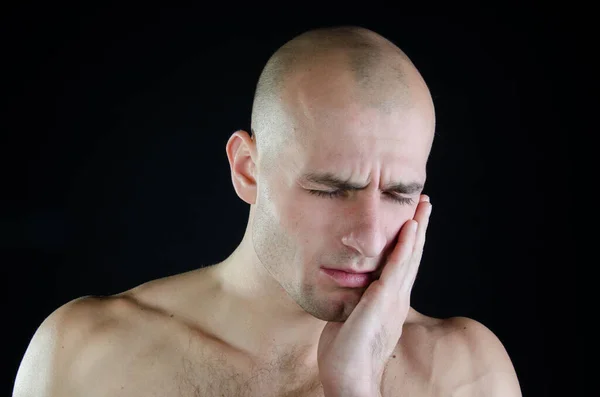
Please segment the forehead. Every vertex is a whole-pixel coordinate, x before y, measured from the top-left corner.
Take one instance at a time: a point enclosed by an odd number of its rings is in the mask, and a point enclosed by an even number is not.
[[[385,174],[391,179],[403,176],[423,181],[433,133],[429,120],[417,109],[399,110],[387,113],[371,108],[365,108],[354,103],[349,103],[345,106],[331,109],[327,113],[321,108],[322,117],[313,117],[303,112],[294,112],[292,121],[294,134],[288,160],[294,162],[294,167],[300,172],[319,170],[334,172],[343,177],[358,175],[359,179],[378,170]]]
[[[358,174],[363,178],[377,167],[392,178],[402,175],[416,177],[423,176],[433,137],[434,118],[431,100],[426,89],[394,90],[366,91],[358,87],[352,72],[338,68],[326,68],[318,66],[305,73],[297,73],[288,79],[282,92],[282,116],[287,130],[292,131],[292,144],[284,148],[286,155],[285,162],[293,162],[294,167],[300,171],[322,170],[339,173],[343,171]]]

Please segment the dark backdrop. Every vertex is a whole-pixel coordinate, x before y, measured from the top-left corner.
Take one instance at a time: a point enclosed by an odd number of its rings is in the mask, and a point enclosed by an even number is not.
[[[405,16],[383,9],[376,18],[357,13],[291,21],[293,10],[276,18],[218,16],[202,9],[158,10],[88,9],[55,6],[43,8],[30,6],[3,14],[2,143],[4,181],[1,232],[4,329],[9,335],[2,354],[3,395],[10,394],[18,364],[36,327],[57,307],[81,295],[117,293],[140,283],[222,260],[241,241],[249,208],[233,191],[225,150],[226,141],[236,129],[249,129],[252,98],[257,78],[268,57],[284,42],[309,28],[339,24],[356,24],[371,28],[395,42],[411,57],[432,90],[437,112],[437,137],[431,153],[426,191],[435,203],[424,257],[414,290],[412,306],[428,315],[441,317],[459,315],[475,318],[491,328],[506,346],[518,374],[525,397],[549,394],[551,354],[544,348],[547,332],[546,310],[551,297],[545,280],[550,266],[559,260],[553,245],[556,198],[543,189],[560,177],[549,153],[558,110],[551,99],[558,88],[548,83],[558,71],[551,49],[561,41],[562,20],[533,14],[467,17]]]

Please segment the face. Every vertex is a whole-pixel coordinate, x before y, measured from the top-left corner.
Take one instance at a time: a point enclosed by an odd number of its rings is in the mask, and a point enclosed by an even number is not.
[[[286,92],[286,122],[295,133],[273,158],[275,166],[259,168],[257,198],[252,210],[252,239],[256,255],[264,268],[306,312],[324,321],[345,321],[357,304],[366,288],[342,288],[324,273],[320,267],[351,268],[380,273],[402,225],[415,214],[421,189],[408,193],[389,192],[386,187],[398,183],[424,185],[426,177],[426,166],[434,130],[433,112],[429,101],[417,102],[415,106],[386,106],[384,110],[367,106],[356,100],[357,94],[349,91],[342,77],[324,90],[324,83],[313,78],[305,80],[298,78]],[[328,174],[366,188],[356,191],[342,190],[306,179],[309,174]]]

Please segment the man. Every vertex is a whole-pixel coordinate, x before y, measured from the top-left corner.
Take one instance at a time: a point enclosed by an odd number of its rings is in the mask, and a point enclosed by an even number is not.
[[[220,263],[149,282],[111,297],[82,297],[60,307],[43,322],[31,340],[16,377],[13,396],[349,396],[521,396],[513,365],[499,339],[481,323],[462,317],[436,320],[410,308],[410,292],[418,269],[432,204],[423,190],[435,126],[434,108],[427,86],[407,56],[390,41],[371,31],[357,26],[310,30],[283,45],[268,61],[258,81],[252,113],[252,134],[236,130],[225,146],[236,194],[251,206],[245,236],[231,255]]]

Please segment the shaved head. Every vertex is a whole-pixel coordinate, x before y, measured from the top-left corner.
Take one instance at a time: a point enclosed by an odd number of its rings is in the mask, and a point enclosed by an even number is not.
[[[411,60],[391,41],[368,29],[352,26],[339,26],[308,31],[297,36],[283,45],[270,57],[259,78],[254,97],[251,121],[251,130],[256,140],[259,157],[271,158],[271,154],[278,153],[281,144],[289,143],[291,139],[304,139],[289,121],[289,115],[303,110],[290,108],[299,104],[310,107],[315,97],[338,95],[340,102],[329,103],[327,108],[322,107],[322,117],[327,117],[327,113],[349,101],[365,108],[373,108],[385,113],[401,108],[407,110],[424,101],[434,111],[427,86]],[[315,86],[313,90],[313,97],[298,101],[298,89],[311,84]]]

